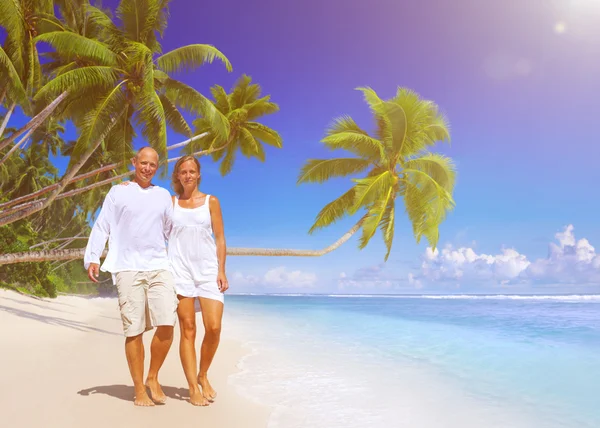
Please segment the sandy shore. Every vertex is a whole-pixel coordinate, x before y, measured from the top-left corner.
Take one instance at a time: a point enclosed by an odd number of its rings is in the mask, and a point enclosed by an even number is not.
[[[165,405],[143,408],[133,406],[133,388],[124,353],[124,343],[116,301],[112,299],[88,299],[63,295],[55,299],[41,300],[0,289],[0,323],[2,327],[0,355],[0,407],[4,426],[17,427],[189,427],[201,427],[266,428],[269,409],[255,404],[238,395],[233,386],[228,383],[228,376],[238,371],[237,363],[246,352],[238,342],[228,339],[225,327],[221,344],[210,372],[211,382],[219,394],[216,401],[208,407],[196,407],[189,404],[187,386],[181,367],[178,353],[179,335],[177,326],[172,348],[161,371],[160,380],[169,399]],[[146,374],[149,361],[149,343],[152,336],[152,332],[145,334],[146,354]]]

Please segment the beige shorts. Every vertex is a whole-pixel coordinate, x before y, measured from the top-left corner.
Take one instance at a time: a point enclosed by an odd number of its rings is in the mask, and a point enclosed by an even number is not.
[[[117,272],[112,276],[117,289],[119,306],[123,325],[124,335],[130,337],[139,335],[158,326],[174,326],[177,318],[177,307],[178,303],[172,274],[166,270],[158,270],[154,271],[129,271]]]

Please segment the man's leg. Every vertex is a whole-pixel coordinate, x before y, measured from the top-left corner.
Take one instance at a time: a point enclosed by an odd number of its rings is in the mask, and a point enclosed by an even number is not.
[[[125,343],[125,350],[128,364],[134,385],[135,393],[135,399],[134,404],[140,406],[154,406],[153,402],[148,395],[143,380],[144,358],[144,347],[142,339],[142,334],[132,337],[127,337]]]
[[[124,333],[126,337],[125,344],[125,352],[131,376],[134,384],[135,394],[134,404],[140,406],[153,406],[154,404],[147,394],[143,381],[144,357],[144,348],[142,335],[146,328],[146,290],[145,285],[140,276],[137,272],[120,272],[115,275],[115,284],[117,288],[119,304]]]
[[[146,381],[146,386],[151,389],[152,399],[157,403],[163,403],[166,401],[166,397],[158,381],[158,373],[167,355],[173,340],[173,333],[174,327],[168,326],[158,326],[151,343],[151,355],[149,371]]]
[[[174,327],[177,317],[177,299],[174,284],[170,272],[166,271],[154,271],[148,273],[149,288],[148,289],[148,301],[152,325],[158,327],[152,340],[151,347],[151,357],[148,375],[146,380],[146,384],[150,389],[154,401],[158,403],[164,403],[166,398],[158,380],[158,373],[164,362],[172,344]]]

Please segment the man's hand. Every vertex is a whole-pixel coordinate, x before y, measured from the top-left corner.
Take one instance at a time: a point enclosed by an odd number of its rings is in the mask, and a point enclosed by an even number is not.
[[[223,293],[229,288],[228,282],[225,273],[221,272],[219,272],[217,278],[217,283],[220,291]]]
[[[87,271],[88,272],[88,276],[90,280],[96,283],[98,283],[97,279],[99,275],[99,264],[94,263],[90,263],[90,264]]]

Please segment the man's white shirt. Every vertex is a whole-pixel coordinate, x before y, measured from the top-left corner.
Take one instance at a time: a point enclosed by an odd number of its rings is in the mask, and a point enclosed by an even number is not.
[[[148,271],[164,269],[170,270],[166,244],[172,225],[172,217],[173,209],[171,196],[167,189],[157,186],[151,186],[144,189],[133,181],[126,185],[119,185],[113,186],[106,196],[100,213],[93,227],[86,249],[84,257],[84,266],[87,270],[91,262],[100,264],[100,258],[107,242],[109,247],[106,259],[102,265],[100,270],[114,273],[124,271]]]

